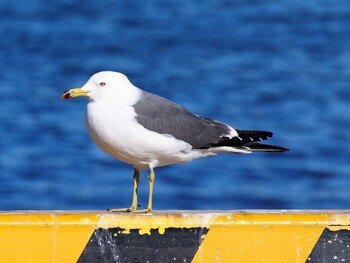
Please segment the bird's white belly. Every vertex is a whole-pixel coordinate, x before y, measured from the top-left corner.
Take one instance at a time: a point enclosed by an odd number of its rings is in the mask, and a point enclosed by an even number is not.
[[[109,154],[120,160],[133,165],[137,168],[142,169],[147,169],[151,167],[163,166],[170,164],[186,162],[193,159],[191,152],[192,147],[187,143],[168,136],[163,135],[150,131],[146,129],[136,121],[135,113],[132,107],[116,108],[113,104],[103,103],[88,103],[86,118],[86,126],[90,136],[95,143],[102,149]]]

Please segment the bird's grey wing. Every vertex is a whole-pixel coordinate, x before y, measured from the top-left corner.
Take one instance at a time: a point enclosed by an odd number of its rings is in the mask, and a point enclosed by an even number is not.
[[[218,143],[221,137],[224,137],[229,135],[231,131],[230,127],[225,124],[219,122],[211,119],[198,116],[193,114],[185,108],[179,105],[161,97],[144,91],[139,101],[134,106],[137,121],[147,129],[162,134],[167,134],[172,136],[177,139],[182,140],[190,144],[194,149],[210,147],[211,144]]]

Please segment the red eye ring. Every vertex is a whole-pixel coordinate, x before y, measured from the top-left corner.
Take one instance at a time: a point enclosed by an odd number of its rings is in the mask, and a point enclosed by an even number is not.
[[[104,82],[100,82],[99,85],[101,87],[103,87],[107,84]]]

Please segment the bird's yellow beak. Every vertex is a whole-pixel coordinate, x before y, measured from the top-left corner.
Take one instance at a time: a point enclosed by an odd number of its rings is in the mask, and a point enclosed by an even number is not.
[[[88,91],[82,90],[81,86],[80,88],[76,88],[65,91],[61,96],[61,100],[74,98],[80,96],[85,96],[90,92]]]

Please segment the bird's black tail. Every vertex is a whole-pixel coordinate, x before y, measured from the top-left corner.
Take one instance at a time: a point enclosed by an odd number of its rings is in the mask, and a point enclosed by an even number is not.
[[[282,152],[289,151],[289,149],[277,146],[265,144],[258,143],[258,141],[266,140],[272,137],[273,133],[269,131],[249,130],[236,130],[238,134],[238,137],[229,138],[225,137],[221,138],[219,142],[215,144],[211,144],[211,147],[229,146],[231,147],[240,148],[244,150],[248,150],[256,152]]]

